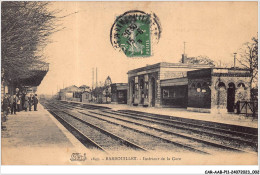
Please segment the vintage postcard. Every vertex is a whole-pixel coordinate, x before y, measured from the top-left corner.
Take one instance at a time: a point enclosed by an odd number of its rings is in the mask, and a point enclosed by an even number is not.
[[[38,1],[2,1],[1,6],[1,160],[2,165],[258,165],[258,2],[236,1],[215,2],[211,1],[130,2]],[[259,174],[258,170],[244,170],[246,174]]]

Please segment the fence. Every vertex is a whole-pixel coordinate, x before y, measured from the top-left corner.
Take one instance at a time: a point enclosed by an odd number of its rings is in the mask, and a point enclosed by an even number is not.
[[[249,116],[252,116],[254,118],[258,118],[258,101],[238,101],[237,104],[237,114],[246,114],[247,118]]]

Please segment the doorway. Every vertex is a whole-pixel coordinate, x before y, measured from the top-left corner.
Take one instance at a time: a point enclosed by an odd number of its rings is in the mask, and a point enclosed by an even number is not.
[[[140,79],[140,98],[141,96],[140,100],[140,104],[144,104],[144,80],[142,79]]]
[[[235,98],[235,85],[234,83],[230,83],[228,84],[227,95],[227,108],[228,112],[234,112]]]
[[[135,94],[135,84],[133,80],[131,82],[130,92],[131,91],[130,95],[133,95],[129,98],[131,98],[131,104],[134,104]]]
[[[151,106],[154,107],[155,105],[155,78],[151,78],[151,92],[152,90],[151,97]]]

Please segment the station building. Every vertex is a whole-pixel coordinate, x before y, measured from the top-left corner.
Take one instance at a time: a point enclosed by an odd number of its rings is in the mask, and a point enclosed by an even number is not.
[[[230,68],[210,68],[208,69],[204,69],[192,71],[187,71],[188,85],[188,102],[187,109],[192,111],[207,112],[234,112],[236,101],[250,101],[250,72],[248,69]]]
[[[127,104],[127,96],[128,84],[126,83],[114,83],[110,85],[111,87],[111,103],[120,104]]]
[[[80,94],[82,91],[83,90],[78,87],[74,85],[67,87],[63,89],[60,89],[59,94],[59,100],[77,101],[80,101]]]
[[[127,104],[137,106],[137,105],[147,107],[179,107],[186,108],[189,110],[201,112],[210,112],[215,109],[224,111],[225,112],[233,112],[236,101],[241,100],[249,100],[250,96],[250,90],[249,86],[250,78],[250,70],[234,68],[213,68],[208,65],[180,63],[170,63],[162,62],[156,64],[143,67],[128,71],[128,91]]]

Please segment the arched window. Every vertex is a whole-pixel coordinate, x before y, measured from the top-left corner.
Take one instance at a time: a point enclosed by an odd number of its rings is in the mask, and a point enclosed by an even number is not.
[[[197,83],[197,92],[201,92],[201,84],[199,83]]]
[[[232,82],[228,84],[228,87],[231,88],[235,88],[235,84]]]
[[[219,82],[218,85],[218,89],[221,90],[225,90],[226,88],[225,83],[221,82]]]
[[[209,89],[209,87],[207,83],[205,81],[202,85],[202,90],[200,90],[204,93],[208,91]]]
[[[245,89],[245,84],[243,83],[239,83],[237,87],[243,89],[241,88]]]
[[[202,85],[203,88],[208,88],[208,85],[205,81]]]
[[[190,87],[193,88],[195,88],[195,84],[193,82]]]

